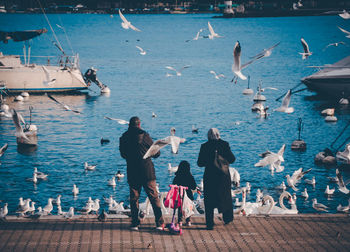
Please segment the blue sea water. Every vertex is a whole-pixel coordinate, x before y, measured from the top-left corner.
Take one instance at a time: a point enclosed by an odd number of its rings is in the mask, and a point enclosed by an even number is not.
[[[296,109],[292,114],[272,112],[268,119],[260,119],[251,110],[253,96],[241,95],[248,82],[240,80],[235,84],[231,82],[233,75],[231,71],[233,46],[237,40],[241,42],[243,63],[264,49],[281,42],[274,50],[271,56],[254,63],[241,72],[251,76],[251,87],[255,90],[260,80],[263,87],[276,87],[278,91],[270,90],[264,91],[270,111],[280,105],[276,98],[300,83],[301,78],[316,71],[306,66],[329,64],[348,56],[350,52],[350,43],[337,26],[350,30],[350,22],[337,16],[229,19],[212,19],[210,14],[182,15],[125,15],[141,32],[122,29],[118,16],[87,14],[62,15],[47,15],[66,53],[71,54],[71,48],[80,55],[80,65],[83,73],[92,66],[98,69],[98,78],[112,90],[110,96],[99,95],[98,89],[78,95],[55,95],[57,99],[84,113],[80,115],[65,111],[45,96],[30,96],[28,102],[14,103],[12,98],[6,99],[9,105],[19,111],[29,120],[29,105],[34,107],[32,120],[38,127],[38,149],[30,153],[18,153],[13,122],[5,117],[0,120],[0,144],[9,143],[9,148],[0,160],[0,200],[9,203],[10,214],[14,214],[19,197],[30,198],[40,206],[46,205],[48,198],[62,194],[62,208],[66,211],[70,205],[79,210],[89,197],[96,198],[113,195],[116,200],[128,202],[129,191],[126,178],[118,182],[115,189],[107,185],[107,181],[119,170],[126,173],[126,165],[119,153],[119,138],[127,128],[113,121],[105,120],[104,116],[127,119],[135,115],[141,118],[143,128],[150,133],[154,140],[168,136],[171,127],[175,127],[177,136],[186,138],[186,143],[182,144],[177,155],[171,154],[169,146],[162,149],[160,158],[154,160],[160,191],[167,191],[174,175],[167,172],[167,164],[177,165],[181,160],[189,160],[193,174],[198,184],[202,178],[204,169],[196,165],[200,144],[205,142],[208,129],[214,126],[220,130],[222,138],[230,143],[231,148],[237,159],[233,166],[240,172],[242,186],[248,181],[253,185],[249,200],[254,201],[257,187],[277,200],[280,193],[275,187],[286,181],[285,177],[301,167],[312,170],[306,177],[310,179],[315,175],[317,183],[315,189],[302,181],[298,186],[297,208],[302,213],[316,212],[311,206],[313,198],[330,207],[330,212],[334,213],[338,204],[346,205],[349,197],[337,190],[333,196],[325,197],[324,190],[329,183],[327,176],[335,176],[335,167],[328,168],[314,164],[314,156],[332,143],[350,119],[350,107],[339,106],[338,101],[306,91],[293,95],[290,105]],[[8,14],[0,16],[0,29],[9,31],[47,28],[50,32],[30,41],[32,55],[59,55],[59,51],[52,44],[54,38],[43,15]],[[258,154],[268,150],[276,152],[286,143],[284,171],[272,175],[267,167],[253,167],[259,160]],[[297,137],[297,121],[300,116],[305,124],[301,137],[307,142],[307,151],[294,153],[289,146]],[[221,38],[184,42],[194,37],[199,29],[207,27],[208,20]],[[22,54],[23,44],[10,41],[6,44],[0,43],[0,50],[5,54]],[[34,167],[50,175],[48,181],[41,181],[35,186],[25,179],[32,177]],[[335,106],[338,123],[326,123],[319,111]],[[302,51],[301,36],[307,41],[314,55],[303,61],[298,53]],[[180,76],[166,77],[167,70],[164,66],[172,66],[178,69],[185,65],[192,65]],[[84,172],[84,161],[98,165],[95,171]],[[348,45],[324,49],[329,43],[345,41]],[[350,178],[350,168],[339,167],[345,180]],[[75,200],[71,192],[74,183],[79,187],[80,193]],[[210,74],[210,69],[227,77],[219,81]],[[299,194],[307,187],[310,197],[305,201]],[[100,141],[102,137],[112,140],[109,144],[101,146]],[[136,45],[140,46],[148,52],[145,56],[140,55]],[[199,128],[199,134],[193,134],[190,127],[194,124]],[[340,144],[350,135],[348,130],[335,146]],[[63,26],[69,39],[67,42],[64,31],[56,25]],[[330,183],[331,189],[338,186]],[[152,112],[158,115],[152,119]],[[141,202],[146,198],[143,192]]]

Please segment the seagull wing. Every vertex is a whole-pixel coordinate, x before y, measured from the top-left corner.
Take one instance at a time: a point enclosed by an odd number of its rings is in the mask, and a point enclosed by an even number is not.
[[[271,165],[278,160],[278,158],[276,154],[275,153],[271,153],[271,154],[266,155],[264,158],[254,165],[256,167],[262,166],[263,167],[269,165]]]
[[[280,150],[279,150],[277,154],[278,154],[278,155],[283,157],[283,156],[285,149],[285,144],[283,144],[283,145]]]
[[[135,47],[137,48],[141,51],[139,52],[144,52],[144,51],[141,47],[137,46]]]
[[[342,28],[338,26],[339,29],[344,33],[348,35],[350,35],[350,32],[345,30],[345,29]]]
[[[208,28],[211,35],[213,36],[215,33],[209,21],[208,22]]]
[[[128,23],[130,28],[135,31],[141,32],[141,30],[140,30],[134,26],[129,22],[130,23]]]
[[[240,71],[241,67],[240,65],[241,63],[241,58],[240,60],[241,54],[241,47],[239,42],[238,40],[235,44],[233,51],[234,61],[233,69],[234,73],[236,71]]]
[[[263,51],[256,55],[252,57],[249,58],[256,59],[260,59],[264,57],[268,57],[272,54],[270,53],[265,53],[269,51],[271,52],[275,47],[277,47],[280,43],[279,41],[278,43],[274,45],[267,49],[264,49]]]
[[[8,146],[7,142],[5,145],[0,148],[0,158],[6,150],[7,150]]]
[[[55,99],[54,97],[47,93],[47,95],[50,99],[54,101],[58,104],[62,106],[64,106],[66,105],[62,103]]]
[[[284,97],[282,101],[282,107],[283,107],[287,108],[289,105],[291,97],[291,90],[288,90],[288,91]]]
[[[109,120],[113,120],[118,122],[120,124],[124,125],[129,124],[129,122],[125,120],[116,118],[109,117],[105,116],[104,118]]]
[[[129,22],[124,16],[120,10],[119,8],[119,15],[123,22],[128,24]]]
[[[182,67],[179,71],[180,73],[185,69],[191,67],[191,65],[186,65]]]
[[[340,188],[346,187],[345,186],[342,175],[341,174],[337,168],[336,170],[336,175],[338,179],[338,182],[337,183]]]
[[[146,159],[153,156],[154,155],[161,149],[167,145],[170,144],[170,139],[168,136],[167,138],[161,139],[154,142],[147,151],[143,157],[143,159]]]
[[[166,66],[165,68],[166,68],[173,71],[177,72],[178,71],[174,68],[170,66]]]
[[[301,38],[301,42],[304,50],[304,53],[310,53],[308,44],[306,42],[303,38]]]

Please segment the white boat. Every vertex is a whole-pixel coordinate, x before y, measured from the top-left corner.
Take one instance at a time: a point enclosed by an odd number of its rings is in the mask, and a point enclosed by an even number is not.
[[[82,74],[79,68],[79,59],[78,55],[72,56],[68,56],[64,54],[58,58],[56,63],[52,56],[43,56],[31,57],[34,58],[38,58],[46,61],[46,64],[39,64],[31,63],[30,46],[28,46],[28,50],[24,46],[24,61],[22,64],[20,55],[4,55],[0,51],[0,87],[4,88],[10,93],[16,93],[27,92],[31,93],[54,92],[66,92],[87,89],[88,86],[85,82]],[[0,31],[0,40],[6,43],[11,39],[15,41],[24,41],[26,46],[28,40],[47,32],[46,28],[39,30],[8,32]]]
[[[330,95],[337,96],[343,93],[346,95],[350,95],[350,56],[349,56],[331,65],[317,66],[312,66],[312,67],[321,69],[321,70],[309,76],[305,77],[301,80],[309,89],[322,93],[326,93]]]

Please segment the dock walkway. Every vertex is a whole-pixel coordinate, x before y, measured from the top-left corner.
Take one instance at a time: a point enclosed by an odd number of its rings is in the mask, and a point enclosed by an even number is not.
[[[110,218],[103,222],[98,221],[95,217],[85,217],[75,218],[71,220],[59,219],[55,216],[38,220],[30,220],[22,218],[11,217],[5,222],[0,222],[0,251],[138,251],[142,250],[155,251],[282,251],[350,251],[350,216],[345,214],[302,214],[293,216],[251,216],[247,217],[241,216],[235,216],[233,224],[223,225],[218,216],[214,217],[216,225],[212,231],[206,230],[204,216],[196,216],[192,218],[192,226],[183,228],[183,235],[172,235],[165,231],[156,231],[153,217],[145,218],[140,227],[139,231],[130,231],[130,219],[120,217]],[[170,222],[170,218],[166,216],[166,221]]]

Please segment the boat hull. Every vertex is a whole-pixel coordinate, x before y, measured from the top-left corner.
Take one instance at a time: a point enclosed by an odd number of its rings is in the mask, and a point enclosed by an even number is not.
[[[10,93],[20,93],[24,91],[32,93],[55,92],[66,92],[87,89],[87,85],[86,85],[79,69],[66,68],[55,66],[46,66],[34,65],[32,66],[8,67],[0,67],[0,81]]]
[[[344,77],[334,77],[326,78],[322,77],[318,78],[314,76],[310,76],[306,77],[301,80],[310,90],[322,93],[332,94],[336,95],[340,95],[344,92],[346,94],[350,93],[350,76]]]

